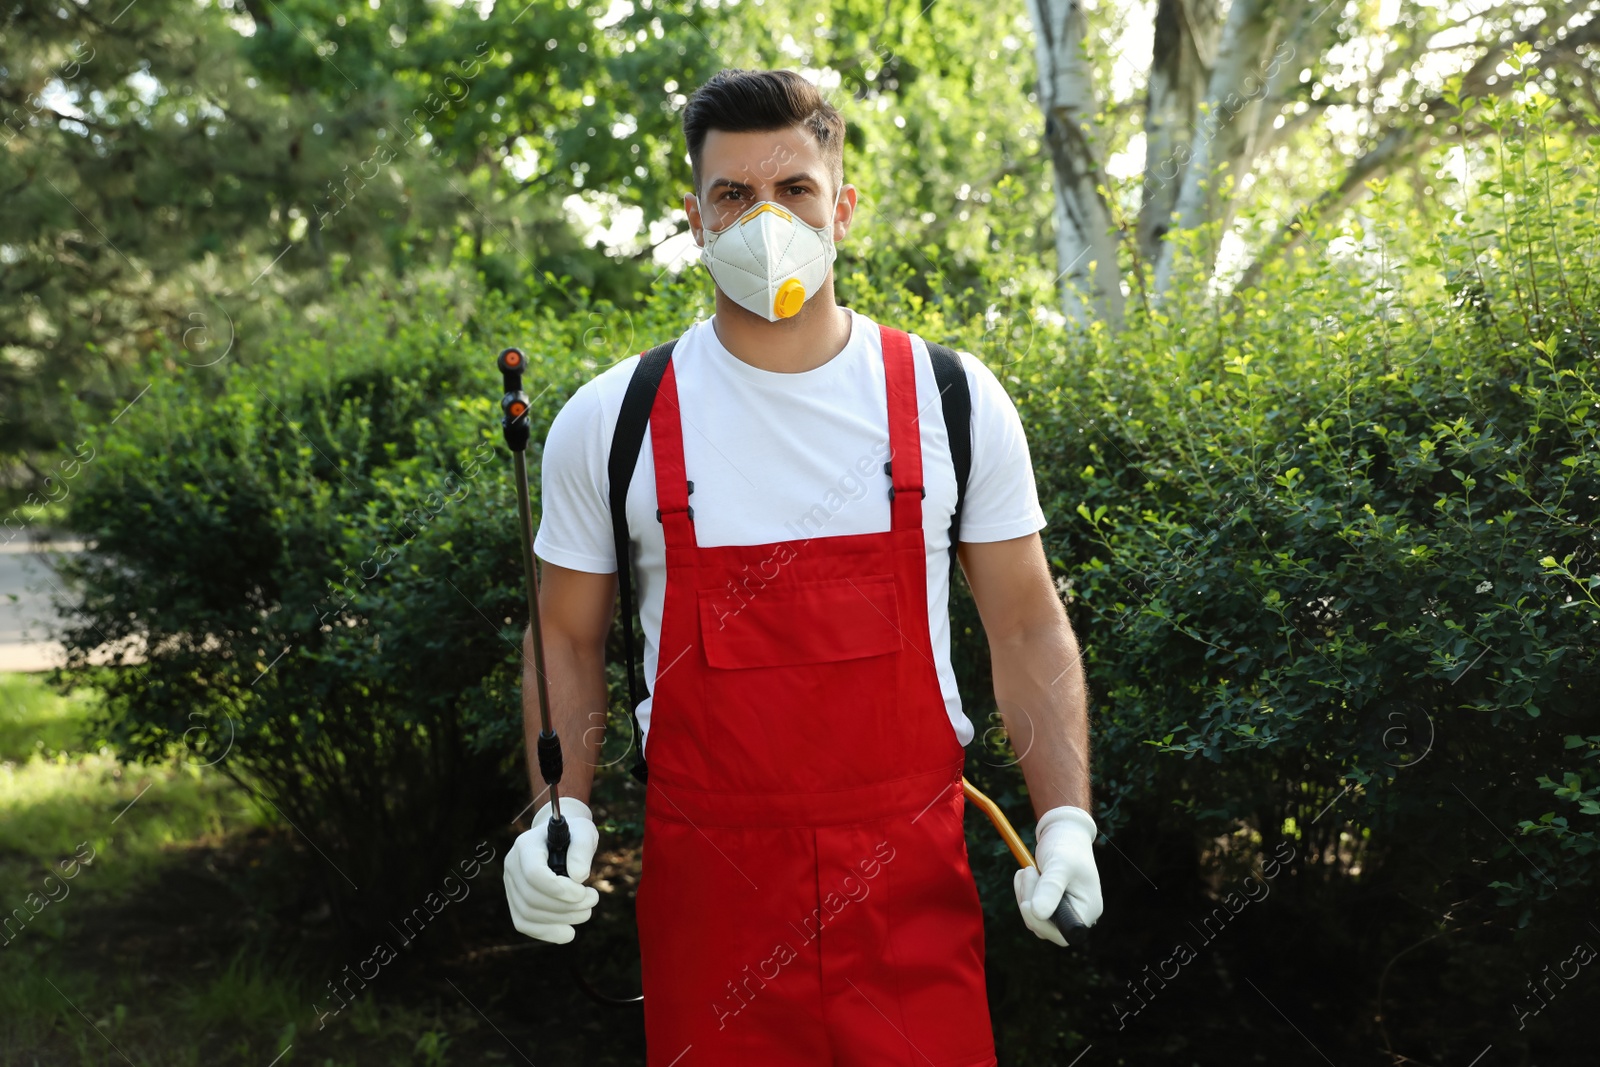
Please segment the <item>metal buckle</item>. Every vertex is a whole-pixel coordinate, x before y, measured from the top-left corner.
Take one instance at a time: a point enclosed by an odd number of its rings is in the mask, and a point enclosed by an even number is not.
[[[687,486],[687,492],[691,495],[694,491],[694,484],[692,480],[686,480]],[[686,505],[686,511],[690,520],[693,521],[694,515],[692,505]],[[658,507],[656,511],[656,516],[658,523],[663,521],[663,514],[662,509]]]

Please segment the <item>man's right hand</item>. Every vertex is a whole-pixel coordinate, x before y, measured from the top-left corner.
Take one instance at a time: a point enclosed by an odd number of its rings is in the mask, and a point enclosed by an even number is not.
[[[598,844],[598,832],[587,804],[565,796],[561,800],[562,815],[572,831],[567,857],[568,877],[550,871],[546,833],[552,806],[547,802],[535,816],[531,828],[517,837],[504,863],[504,882],[515,928],[527,936],[554,943],[570,943],[575,935],[574,925],[588,920],[598,900],[598,891],[582,884],[589,877],[591,863]]]

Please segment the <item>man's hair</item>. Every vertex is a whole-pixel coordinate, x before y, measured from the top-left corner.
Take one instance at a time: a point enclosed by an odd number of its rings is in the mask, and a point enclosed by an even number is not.
[[[817,139],[836,191],[843,185],[843,149],[846,123],[838,110],[829,104],[817,87],[794,71],[727,69],[720,71],[689,97],[682,122],[692,167],[695,190],[698,195],[702,185],[701,158],[706,134],[713,129],[729,132],[771,131],[802,125]],[[764,176],[777,177],[776,172]]]

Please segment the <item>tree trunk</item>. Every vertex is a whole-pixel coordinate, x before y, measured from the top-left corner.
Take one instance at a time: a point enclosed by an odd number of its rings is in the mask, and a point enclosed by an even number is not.
[[[1272,13],[1270,0],[1232,0],[1206,91],[1208,110],[1198,121],[1176,199],[1174,228],[1188,230],[1219,224],[1196,251],[1199,270],[1208,275],[1213,270],[1222,235],[1221,222],[1231,214],[1229,207],[1238,179],[1247,171],[1257,133],[1263,97],[1281,72],[1281,61],[1275,66],[1269,53],[1282,25]],[[1173,244],[1163,241],[1155,261],[1154,290],[1158,296],[1170,290],[1177,265]]]
[[[1138,227],[1138,248],[1145,263],[1155,263],[1159,255],[1162,237],[1166,234],[1192,147],[1194,123],[1216,55],[1220,30],[1216,0],[1158,0],[1144,129],[1146,140],[1146,155]]]
[[[1124,301],[1110,211],[1098,188],[1104,177],[1101,147],[1092,137],[1097,109],[1091,72],[1081,50],[1088,26],[1078,0],[1029,0],[1029,8],[1036,30],[1036,52],[1039,75],[1039,103],[1045,119],[1044,137],[1053,163],[1057,262],[1063,313],[1081,323],[1097,319],[1116,326],[1121,324]]]

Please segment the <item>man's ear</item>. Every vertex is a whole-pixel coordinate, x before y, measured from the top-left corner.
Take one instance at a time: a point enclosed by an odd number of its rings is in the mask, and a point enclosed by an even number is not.
[[[845,184],[841,189],[838,202],[835,208],[834,223],[834,240],[841,241],[847,236],[852,223],[857,203],[857,190],[853,185]]]
[[[704,247],[703,230],[703,222],[700,211],[697,196],[693,193],[685,193],[683,203],[685,212],[693,235],[698,246]]]

